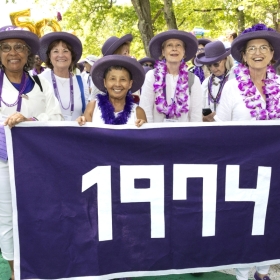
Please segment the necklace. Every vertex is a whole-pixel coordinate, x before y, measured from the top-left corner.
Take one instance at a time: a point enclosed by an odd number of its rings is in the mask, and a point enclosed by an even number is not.
[[[1,108],[1,102],[4,104],[8,107],[12,107],[16,105],[17,105],[17,107],[16,111],[19,112],[21,111],[21,105],[22,101],[23,93],[26,88],[27,82],[28,81],[27,76],[25,72],[23,72],[20,85],[20,89],[18,95],[18,96],[15,102],[10,104],[4,101],[2,97],[2,92],[4,76],[4,71],[2,70],[0,70],[0,110]]]
[[[220,100],[223,88],[228,79],[227,71],[226,71],[223,77],[216,83],[214,81],[215,76],[212,73],[210,77],[209,76],[208,85],[208,103],[210,106],[210,102],[213,103],[214,103],[214,111],[216,111],[216,107]],[[215,98],[214,97],[212,93],[212,87],[213,83],[216,87],[217,86],[220,84],[218,91],[218,92]]]
[[[156,95],[155,100],[156,108],[159,113],[165,114],[167,118],[174,118],[172,117],[179,118],[181,115],[181,113],[186,113],[189,111],[188,106],[188,96],[187,92],[188,88],[188,73],[187,66],[184,61],[181,61],[179,68],[179,75],[174,96],[170,105],[169,106],[166,100],[166,85],[165,80],[167,72],[167,66],[165,60],[161,61],[157,61],[155,65],[155,74],[154,72],[155,81],[153,85],[155,94]]]
[[[101,111],[101,116],[105,123],[105,124],[109,124],[116,125],[126,124],[130,116],[134,105],[133,100],[130,94],[127,94],[125,101],[125,105],[123,111],[119,112],[117,116],[115,117],[114,111],[114,107],[113,106],[109,100],[109,98],[108,94],[105,95],[99,94],[97,96],[98,101],[98,105]]]
[[[240,91],[247,108],[250,109],[250,113],[252,117],[256,118],[256,120],[265,120],[280,119],[280,86],[277,80],[277,76],[272,66],[267,67],[266,75],[266,79],[263,80],[264,84],[263,88],[263,92],[266,97],[266,107],[264,110],[261,105],[261,94],[257,90],[255,86],[250,77],[250,70],[245,66],[240,64],[235,68],[234,73],[236,74],[236,78],[238,82],[238,87]]]
[[[70,98],[69,102],[68,107],[64,107],[62,103],[62,101],[59,92],[56,79],[54,73],[52,69],[51,74],[51,75],[54,91],[55,95],[59,102],[61,106],[64,110],[68,110],[70,107],[71,112],[71,116],[74,110],[74,95],[73,82],[73,78],[71,73],[69,71],[70,83]]]

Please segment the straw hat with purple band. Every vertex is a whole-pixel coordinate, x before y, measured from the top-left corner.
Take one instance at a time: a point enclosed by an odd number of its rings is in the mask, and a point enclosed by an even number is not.
[[[221,61],[222,60],[228,56],[229,56],[231,52],[230,48],[228,48],[226,49],[224,45],[221,41],[215,41],[208,43],[205,47],[205,52],[197,55],[197,62],[205,65],[210,64]]]
[[[275,30],[271,28],[268,28],[266,25],[262,24],[256,24],[250,28],[246,29],[238,36],[233,41],[231,45],[231,53],[233,57],[236,61],[241,62],[242,60],[242,56],[241,52],[245,46],[248,41],[255,39],[264,39],[268,41],[272,46],[274,50],[274,59],[277,60],[280,58],[280,50],[279,46],[280,42],[280,33],[279,33]]]
[[[111,55],[123,44],[128,41],[130,42],[133,40],[133,36],[131,34],[127,34],[120,38],[113,36],[106,40],[102,47],[102,52],[103,56]]]
[[[60,40],[67,42],[72,47],[73,51],[76,55],[76,58],[74,62],[77,63],[81,57],[82,53],[82,44],[78,37],[70,33],[66,32],[52,32],[43,36],[40,40],[40,45],[39,54],[40,58],[44,61],[46,61],[47,57],[46,53],[49,46],[53,41]]]
[[[155,64],[155,59],[150,57],[145,57],[137,61],[139,62],[139,63],[143,65],[144,63],[149,62],[153,64]]]
[[[183,60],[187,61],[193,58],[196,54],[198,46],[198,43],[196,37],[192,34],[188,32],[176,30],[177,29],[172,29],[158,34],[154,37],[151,40],[149,44],[149,50],[151,55],[154,59],[158,60],[162,54],[162,45],[166,40],[173,39],[178,39],[184,42],[185,46],[185,59]]]
[[[85,59],[84,61],[86,62],[92,66],[99,58],[96,56],[92,55],[88,55]]]
[[[104,83],[104,74],[107,69],[112,66],[121,66],[127,69],[131,73],[133,81],[131,92],[135,92],[141,88],[144,82],[145,77],[145,73],[143,68],[141,64],[135,59],[127,56],[117,55],[108,55],[101,58],[94,64],[91,70],[91,76],[94,84],[100,91],[105,92],[106,90]]]
[[[31,53],[36,54],[39,49],[39,39],[37,35],[20,27],[11,25],[9,26],[5,26],[0,28],[0,41],[7,39],[20,39],[26,42],[26,43],[31,49]]]

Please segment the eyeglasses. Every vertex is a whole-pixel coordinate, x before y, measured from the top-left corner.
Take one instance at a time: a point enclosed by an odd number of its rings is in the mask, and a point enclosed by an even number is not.
[[[151,63],[144,63],[143,66],[152,67],[153,67],[155,66]]]
[[[27,46],[19,43],[12,46],[6,43],[2,43],[4,44],[0,44],[0,47],[1,51],[2,51],[6,53],[10,52],[12,49],[12,48],[18,53],[20,53],[24,51]]]
[[[246,51],[247,53],[251,54],[255,54],[257,50],[258,48],[260,52],[260,53],[264,54],[268,52],[268,51],[272,49],[270,47],[266,45],[263,45],[259,47],[252,46],[247,48]]]
[[[211,64],[207,65],[208,69],[210,69],[213,65],[215,68],[219,67],[219,66],[221,62],[220,60],[219,62],[218,62]]]
[[[205,51],[205,49],[203,48],[198,48],[197,53],[201,53]]]

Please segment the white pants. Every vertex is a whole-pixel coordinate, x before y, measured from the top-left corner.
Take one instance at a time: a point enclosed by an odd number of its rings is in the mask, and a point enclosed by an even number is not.
[[[4,259],[9,260],[14,260],[13,237],[12,214],[12,209],[11,190],[10,186],[9,175],[8,162],[4,161],[0,159],[0,246],[2,251],[2,255]]]
[[[248,274],[250,270],[250,268],[240,268],[236,269],[236,279],[239,280],[248,280]],[[256,267],[257,272],[260,274],[268,274],[269,268],[270,266],[268,265],[266,266],[262,266]]]

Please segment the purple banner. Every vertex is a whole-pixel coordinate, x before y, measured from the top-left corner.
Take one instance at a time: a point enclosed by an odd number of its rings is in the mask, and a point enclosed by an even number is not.
[[[221,268],[242,267],[252,264],[268,264],[279,263],[280,255],[280,186],[280,130],[278,125],[251,125],[244,126],[233,125],[227,126],[177,127],[173,126],[143,129],[116,129],[89,127],[16,127],[11,130],[17,210],[18,244],[17,251],[20,279],[79,279],[84,277],[108,279],[126,276],[154,275],[216,270]]]

